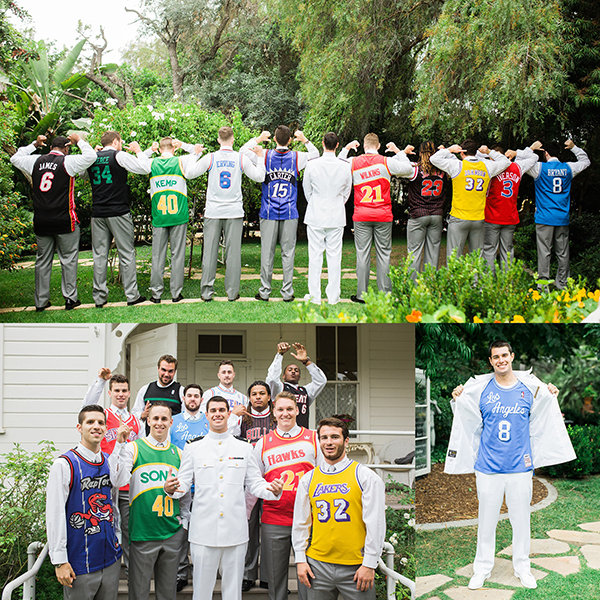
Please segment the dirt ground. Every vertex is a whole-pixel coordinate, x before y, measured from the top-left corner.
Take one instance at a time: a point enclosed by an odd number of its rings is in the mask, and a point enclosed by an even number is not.
[[[448,475],[443,472],[444,463],[433,464],[430,475],[419,478],[416,482],[416,523],[431,523],[476,518],[478,507],[475,478],[475,474],[459,475]],[[548,495],[545,486],[534,477],[533,482],[533,489],[532,506]],[[504,502],[500,513],[508,512]]]

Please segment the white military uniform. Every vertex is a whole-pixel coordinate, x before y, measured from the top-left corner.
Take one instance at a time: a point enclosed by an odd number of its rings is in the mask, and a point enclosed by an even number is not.
[[[202,439],[186,445],[178,475],[181,491],[173,493],[176,499],[189,490],[193,482],[195,489],[192,515],[189,531],[192,559],[194,566],[193,578],[194,600],[211,600],[218,569],[222,576],[222,600],[241,600],[241,588],[248,535],[245,495],[245,486],[252,495],[273,501],[280,498],[267,490],[268,483],[262,478],[252,445],[234,438],[228,433],[216,433],[211,431]]]
[[[530,543],[530,505],[532,490],[532,471],[517,473],[501,473],[489,474],[475,471],[474,467],[478,454],[483,424],[480,406],[481,394],[495,374],[489,373],[469,379],[457,402],[453,402],[454,416],[444,472],[452,474],[476,473],[479,504],[479,517],[477,551],[473,567],[474,573],[487,577],[493,568],[495,551],[495,533],[501,505],[505,494],[513,531],[513,566],[516,573],[530,573],[529,553]],[[514,371],[515,377],[529,389],[533,396],[529,420],[530,439],[533,468],[568,462],[576,458],[556,397],[548,391],[547,385],[528,371]]]

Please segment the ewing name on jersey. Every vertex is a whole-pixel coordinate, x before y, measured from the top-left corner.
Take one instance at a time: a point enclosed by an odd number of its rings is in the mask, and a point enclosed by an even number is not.
[[[485,473],[517,473],[533,470],[530,440],[530,413],[533,397],[528,388],[520,381],[510,388],[500,387],[492,377],[481,396],[480,403],[483,425],[478,455],[475,464],[475,470]]]

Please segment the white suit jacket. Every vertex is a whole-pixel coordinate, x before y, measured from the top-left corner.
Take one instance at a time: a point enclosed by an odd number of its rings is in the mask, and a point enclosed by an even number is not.
[[[549,392],[546,384],[528,371],[513,371],[517,378],[531,391],[533,398],[530,416],[530,433],[533,467],[537,468],[571,461],[576,458],[556,397]],[[445,465],[445,472],[451,474],[474,473],[474,466],[478,453],[483,424],[480,408],[480,397],[489,381],[495,376],[492,372],[470,378],[465,385],[463,392],[455,403],[452,427]]]

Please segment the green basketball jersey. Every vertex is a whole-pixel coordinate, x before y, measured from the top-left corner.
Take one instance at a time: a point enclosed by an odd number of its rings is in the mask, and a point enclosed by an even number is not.
[[[171,466],[173,475],[177,474],[181,460],[181,451],[175,445],[171,444],[164,448],[156,448],[142,438],[131,442],[134,446],[134,458],[130,483],[129,501],[130,505],[129,528],[130,541],[140,541],[166,539],[172,536],[181,526],[178,518],[179,514],[179,501],[166,496],[163,487]]]
[[[152,226],[157,227],[165,227],[183,224],[188,222],[189,218],[186,181],[181,168],[180,159],[176,157],[153,159],[151,165],[150,187],[152,210]]]

